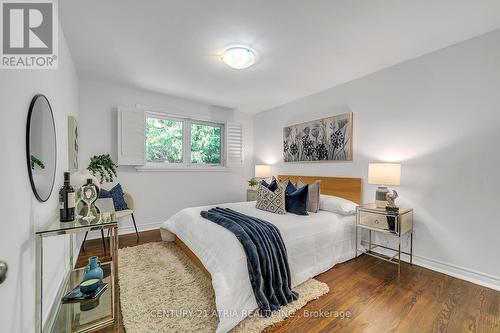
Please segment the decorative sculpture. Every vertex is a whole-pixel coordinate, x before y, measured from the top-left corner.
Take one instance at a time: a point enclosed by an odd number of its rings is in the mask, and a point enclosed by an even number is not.
[[[387,202],[388,202],[387,207],[392,208],[397,208],[396,204],[395,206],[395,201],[398,196],[398,193],[394,190],[393,189],[391,194],[390,192],[386,194],[386,198]]]

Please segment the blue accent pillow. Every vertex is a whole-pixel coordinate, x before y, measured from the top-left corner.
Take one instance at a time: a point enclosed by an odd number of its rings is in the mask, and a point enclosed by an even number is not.
[[[296,191],[297,189],[290,180],[289,182],[288,180],[288,183],[286,187],[285,192],[286,194],[290,194]]]
[[[107,190],[101,187],[99,191],[98,199],[99,198],[112,198],[110,191]]]
[[[109,191],[102,188],[100,189],[99,194],[99,198],[111,198],[113,199],[113,203],[116,211],[119,211],[129,209],[124,199],[124,196],[122,188],[120,184],[119,183],[116,185],[110,190]]]
[[[265,180],[262,180],[261,185],[265,186],[267,188],[271,191],[273,192],[278,188],[278,184],[275,178],[274,177],[272,181],[269,185]]]
[[[286,211],[294,214],[301,215],[308,215],[307,209],[308,197],[308,185],[306,185],[298,189],[291,193],[285,193],[285,207]]]

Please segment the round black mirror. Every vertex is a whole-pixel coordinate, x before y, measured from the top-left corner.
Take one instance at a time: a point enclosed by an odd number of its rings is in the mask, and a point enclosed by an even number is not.
[[[36,95],[32,100],[29,109],[27,122],[26,143],[27,161],[28,171],[33,192],[37,199],[42,202],[47,201],[51,194],[54,185],[57,154],[55,125],[52,110],[49,102],[44,95]]]

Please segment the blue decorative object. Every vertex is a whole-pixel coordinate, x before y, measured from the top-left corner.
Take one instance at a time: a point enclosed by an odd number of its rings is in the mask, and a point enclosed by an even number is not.
[[[308,184],[291,193],[285,193],[285,205],[286,211],[294,214],[301,215],[308,215],[307,211],[308,193]]]
[[[100,280],[96,278],[95,279],[91,279],[83,281],[80,285],[80,291],[84,294],[89,294],[96,290],[99,286],[101,284],[101,280]]]
[[[124,196],[122,188],[120,184],[116,184],[112,189],[108,191],[102,188],[101,189],[99,193],[99,198],[111,198],[113,199],[113,203],[116,211],[119,211],[129,209],[124,199]]]
[[[88,282],[82,284],[74,288],[69,292],[62,298],[62,304],[69,303],[73,303],[82,301],[95,299],[101,295],[103,291],[107,289],[108,284],[103,282],[94,283],[96,279],[92,280],[88,280]],[[93,287],[98,286],[92,291],[88,291],[93,288],[88,289],[87,287],[90,285]],[[82,289],[88,292],[82,293]]]
[[[89,263],[86,267],[85,270],[85,274],[83,278],[83,281],[94,279],[102,280],[103,276],[103,271],[101,267],[101,264],[97,256],[91,256],[89,259]]]

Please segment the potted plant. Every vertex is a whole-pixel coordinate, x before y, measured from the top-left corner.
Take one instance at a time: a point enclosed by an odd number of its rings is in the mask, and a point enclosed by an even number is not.
[[[253,189],[254,188],[259,184],[259,180],[258,179],[254,177],[249,180],[248,181],[249,186]]]
[[[114,163],[109,154],[105,155],[96,155],[91,157],[90,162],[87,168],[76,172],[71,175],[71,183],[72,187],[76,190],[80,188],[87,183],[87,179],[92,179],[92,183],[96,186],[99,192],[102,182],[112,182],[117,175],[116,170],[117,165]],[[96,175],[100,176],[100,182],[96,176]]]
[[[98,173],[100,177],[100,183],[107,182],[113,182],[114,178],[117,174],[116,170],[117,166],[108,153],[105,155],[96,155],[91,157],[89,166],[87,168],[91,174],[97,177]]]

